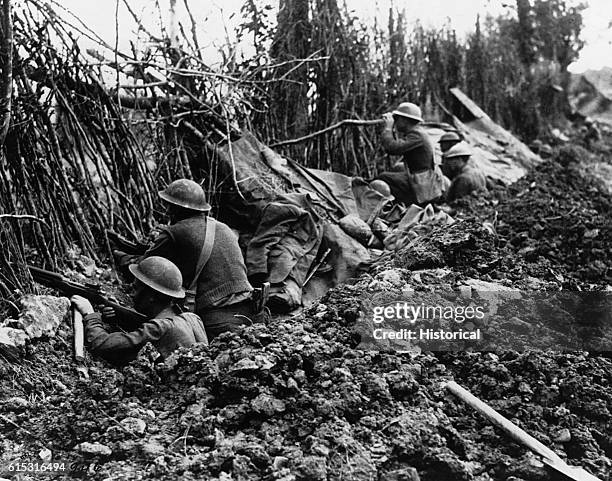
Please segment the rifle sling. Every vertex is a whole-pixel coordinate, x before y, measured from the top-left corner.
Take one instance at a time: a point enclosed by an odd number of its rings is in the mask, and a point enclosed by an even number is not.
[[[209,259],[211,254],[215,239],[216,221],[210,217],[206,217],[206,227],[205,238],[193,279],[189,287],[189,291],[195,293],[197,287],[197,283],[202,271]]]

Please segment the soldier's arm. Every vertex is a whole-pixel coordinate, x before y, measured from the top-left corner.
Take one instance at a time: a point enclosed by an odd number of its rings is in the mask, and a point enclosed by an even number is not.
[[[91,352],[114,364],[122,365],[130,362],[134,360],[144,345],[148,342],[159,340],[164,333],[164,324],[159,320],[152,320],[144,323],[140,329],[130,332],[109,332],[103,322],[99,313],[85,315],[85,338]]]
[[[166,230],[162,230],[154,242],[141,257],[140,260],[153,256],[158,256],[167,258],[172,260],[173,248],[174,240],[171,234]]]
[[[382,145],[387,154],[394,155],[400,155],[411,151],[424,145],[422,137],[415,132],[410,132],[402,139],[398,139],[394,138],[392,129],[386,128],[385,129],[382,134]]]

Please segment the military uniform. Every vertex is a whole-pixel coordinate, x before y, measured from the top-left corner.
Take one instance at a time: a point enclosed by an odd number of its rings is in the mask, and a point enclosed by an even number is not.
[[[488,189],[485,175],[474,165],[468,162],[468,163],[457,176],[452,179],[450,186],[446,194],[446,199],[449,203],[459,198],[469,195],[473,192],[482,191],[486,192]]]
[[[212,247],[195,284],[195,311],[203,320],[209,339],[227,330],[234,330],[241,326],[259,318],[260,313],[253,312],[253,305],[251,301],[253,289],[248,280],[244,259],[238,243],[238,238],[227,225],[207,215],[210,209],[203,190],[199,184],[187,179],[180,179],[173,182],[158,195],[176,210],[175,220],[171,225],[164,228],[152,246],[140,258],[124,255],[119,260],[119,264],[137,261],[153,256],[160,256],[173,262],[181,272],[184,289],[189,290],[194,282],[199,261],[202,254],[208,228],[214,226],[214,239]]]
[[[398,126],[401,131],[399,139],[394,136],[392,125],[387,124],[383,131],[381,139],[384,150],[391,155],[402,155],[405,172],[383,172],[376,178],[388,184],[394,197],[405,204],[424,204],[434,201],[442,195],[444,187],[442,175],[436,167],[434,161],[435,147],[426,131],[417,125],[422,121],[420,108],[414,104],[407,102],[401,104],[393,113],[394,118],[401,117],[411,120],[413,124],[407,127]]]
[[[185,313],[178,315],[170,310],[160,313],[156,318],[145,322],[138,330],[130,332],[111,332],[103,322],[99,313],[92,313],[84,316],[85,330],[85,337],[91,352],[114,364],[122,365],[135,360],[139,352],[150,341],[160,354],[163,360],[180,347],[189,347],[197,343],[208,343],[207,336],[200,318],[192,313]]]

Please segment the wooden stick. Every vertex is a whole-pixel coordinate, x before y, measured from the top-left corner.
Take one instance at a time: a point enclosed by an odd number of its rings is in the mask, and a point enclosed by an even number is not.
[[[447,389],[456,396],[481,414],[488,420],[504,431],[505,433],[519,443],[524,445],[540,456],[556,462],[565,463],[557,454],[500,414],[488,405],[459,385],[455,381],[451,381],[446,384]]]
[[[0,96],[0,146],[4,145],[4,142],[9,129],[11,116],[12,87],[13,79],[12,75],[13,63],[13,33],[11,11],[10,0],[3,0],[2,9],[2,35],[0,49],[0,54],[2,58],[2,64],[3,66],[1,75]]]
[[[269,146],[272,148],[283,146],[296,144],[319,136],[344,126],[350,125],[353,126],[369,126],[380,125],[384,123],[384,119],[370,120],[365,120],[345,119],[324,129],[302,137],[290,140],[283,141],[272,144]]]
[[[84,331],[83,320],[81,312],[77,309],[73,307],[72,312],[73,323],[74,337],[74,348],[75,360],[78,362],[82,362],[85,360],[84,347]]]

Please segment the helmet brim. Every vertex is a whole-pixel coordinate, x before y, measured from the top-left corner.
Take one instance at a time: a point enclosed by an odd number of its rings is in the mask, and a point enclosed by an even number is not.
[[[185,203],[177,201],[177,200],[170,196],[164,191],[159,191],[158,194],[160,198],[169,203],[177,206],[196,211],[207,212],[211,210],[211,206],[206,202],[202,205],[198,205],[189,203]]]
[[[392,115],[402,116],[403,117],[418,121],[418,122],[422,122],[423,120],[421,117],[410,115],[396,110],[392,112]]]
[[[146,276],[139,268],[137,264],[131,264],[128,268],[134,277],[140,281],[144,284],[158,292],[167,296],[178,299],[184,299],[186,294],[183,288],[176,290],[169,289],[153,281]]]

